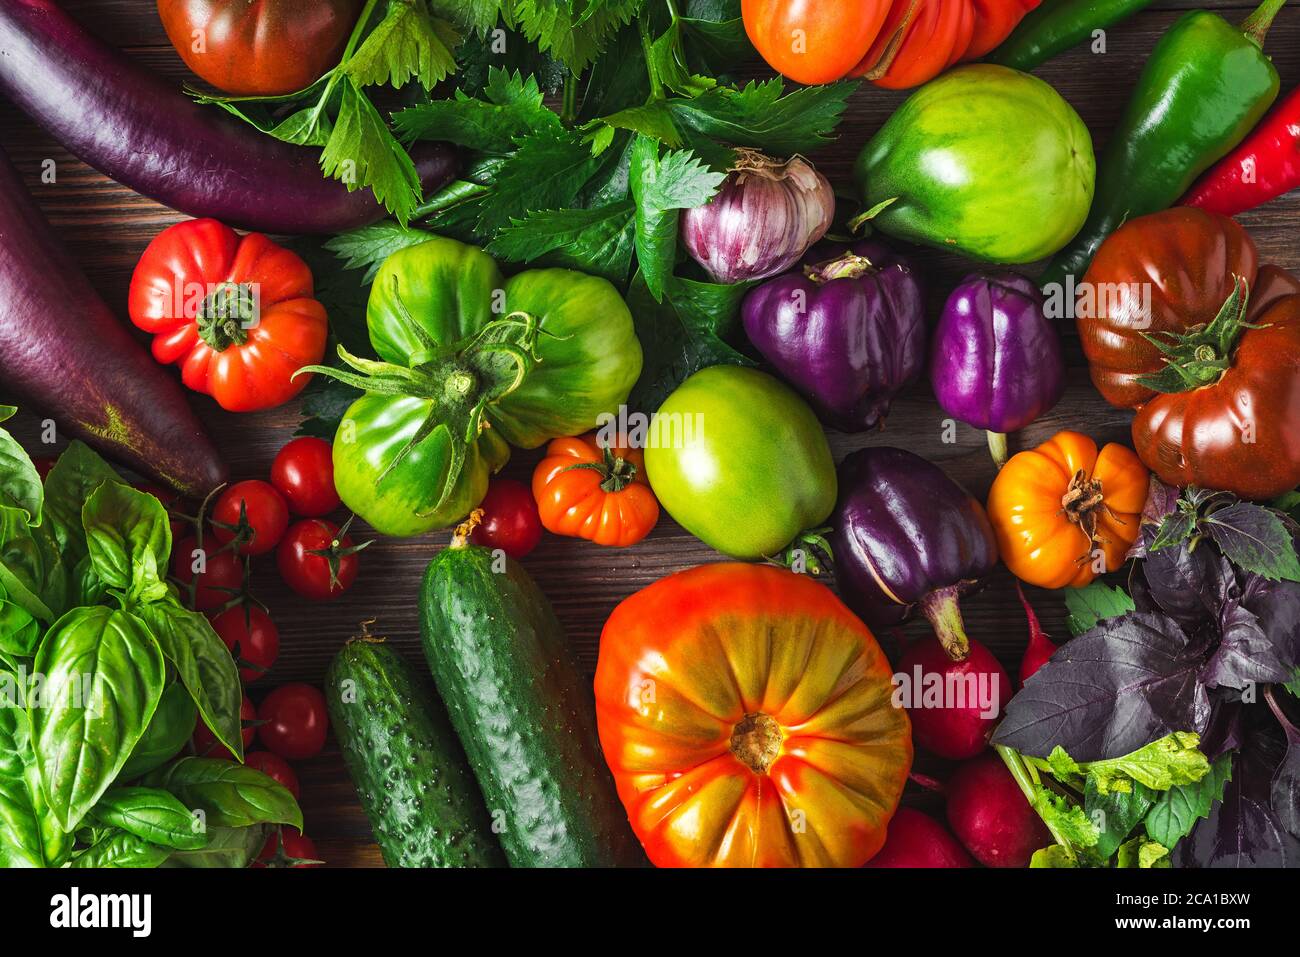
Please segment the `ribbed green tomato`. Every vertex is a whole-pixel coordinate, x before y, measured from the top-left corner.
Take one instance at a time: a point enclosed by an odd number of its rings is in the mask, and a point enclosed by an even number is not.
[[[641,371],[642,355],[629,312],[617,290],[606,280],[563,269],[533,270],[504,279],[493,259],[479,249],[443,237],[392,253],[376,274],[367,311],[367,325],[379,362],[360,360],[339,351],[359,374],[332,373],[368,392],[347,411],[333,445],[335,482],[342,501],[383,534],[412,535],[454,524],[482,500],[489,476],[507,463],[511,445],[532,449],[553,438],[592,430],[603,413],[616,413]]]
[[[865,146],[855,164],[855,178],[865,211],[885,205],[870,222],[889,235],[999,263],[1028,263],[1056,252],[1077,233],[1087,217],[1094,191],[1095,161],[1090,135],[1074,109],[1048,84],[1028,74],[991,64],[975,64],[952,70],[913,93]]]
[[[804,531],[823,523],[834,507],[837,491],[835,467],[826,437],[815,415],[799,396],[772,376],[753,369],[734,366],[713,366],[695,373],[667,398],[656,414],[645,452],[646,475],[662,506],[686,529],[717,550],[737,558],[754,559],[776,555]]]

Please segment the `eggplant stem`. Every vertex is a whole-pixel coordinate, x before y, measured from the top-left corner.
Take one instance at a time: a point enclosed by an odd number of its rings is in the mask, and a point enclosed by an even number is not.
[[[1006,433],[987,431],[987,442],[993,461],[999,470],[1005,465],[1008,459],[1008,445]]]
[[[956,585],[934,590],[925,596],[920,603],[922,612],[929,621],[946,653],[953,661],[964,661],[969,655],[970,651],[968,638],[958,603],[959,589]]]

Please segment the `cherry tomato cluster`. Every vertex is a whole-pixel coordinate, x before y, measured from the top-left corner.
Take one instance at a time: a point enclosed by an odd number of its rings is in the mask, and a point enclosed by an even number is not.
[[[237,662],[242,684],[253,684],[272,668],[279,654],[279,633],[271,616],[249,591],[251,560],[274,552],[280,575],[292,590],[311,600],[328,601],[344,593],[357,578],[359,546],[347,535],[347,522],[341,527],[326,517],[341,506],[333,481],[331,447],[321,439],[305,437],[292,440],[276,455],[268,482],[251,478],[228,487],[194,519],[173,518],[172,577],[180,586],[183,600],[205,614]],[[271,690],[256,707],[246,694],[241,707],[245,762],[279,782],[297,798],[300,792],[298,777],[289,762],[310,759],[322,751],[328,731],[327,709],[321,690],[307,684],[289,683]],[[310,839],[288,827],[272,831],[258,859],[258,866],[315,866],[316,852]],[[190,742],[195,755],[234,759],[201,721]],[[140,489],[156,496],[174,515],[178,502],[161,488],[141,485]]]
[[[551,442],[533,474],[531,489],[514,479],[493,479],[471,522],[470,541],[520,559],[530,553],[540,541],[543,528],[555,534],[586,539],[600,545],[624,547],[638,543],[656,526],[660,508],[645,476],[643,453],[620,439],[611,447],[592,432],[584,436],[557,438]]]

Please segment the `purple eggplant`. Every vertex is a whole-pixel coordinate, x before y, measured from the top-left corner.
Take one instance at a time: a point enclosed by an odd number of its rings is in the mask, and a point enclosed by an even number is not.
[[[862,241],[850,247],[822,244],[810,252],[800,270],[776,278],[750,291],[742,306],[743,325],[752,344],[777,372],[807,398],[827,425],[851,433],[879,426],[897,393],[922,373],[925,356],[925,320],[923,292],[911,266],[877,241]]]
[[[87,33],[52,0],[5,0],[0,5],[0,92],[77,157],[116,181],[163,204],[196,217],[212,217],[239,228],[279,234],[336,233],[375,222],[387,214],[369,188],[350,192],[342,182],[325,178],[318,165],[319,151],[278,141],[214,107],[204,106]],[[456,164],[455,152],[444,143],[422,144],[413,154],[426,196],[452,178]]]
[[[910,452],[892,447],[870,447],[849,455],[839,468],[839,498],[831,519],[830,541],[838,584],[847,603],[870,626],[881,629],[899,625],[919,611],[927,617],[948,654],[957,661],[966,658],[969,647],[957,600],[980,587],[999,559],[994,533],[982,506],[935,465]]]
[[[930,378],[939,404],[947,415],[988,432],[989,447],[999,469],[1007,459],[1006,433],[1024,428],[1053,407],[1063,395],[1065,371],[1059,335],[1044,313],[1044,299],[1036,284],[1022,275],[1008,273],[968,275],[948,298],[931,343]]]

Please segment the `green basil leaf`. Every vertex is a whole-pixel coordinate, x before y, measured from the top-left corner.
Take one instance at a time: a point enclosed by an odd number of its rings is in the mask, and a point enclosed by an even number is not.
[[[124,787],[108,790],[92,810],[91,815],[97,821],[120,829],[156,845],[185,850],[193,850],[205,847],[208,842],[208,836],[202,820],[168,791],[145,787]]]
[[[86,850],[72,859],[70,866],[74,868],[152,868],[160,866],[172,854],[171,849],[153,844],[127,831],[112,831]]]
[[[41,626],[37,619],[20,606],[0,597],[0,651],[10,656],[23,657],[31,657],[35,654],[41,635]]]
[[[165,684],[164,661],[157,643],[142,622],[129,614],[101,606],[70,611],[50,628],[35,658],[34,672],[43,676],[43,686],[27,702],[41,786],[52,815],[65,832],[71,832],[111,785],[153,717]]]
[[[1123,589],[1100,582],[1094,582],[1084,587],[1067,589],[1064,597],[1068,613],[1067,624],[1073,636],[1078,636],[1090,630],[1103,620],[1121,616],[1135,609],[1133,601]]]
[[[7,598],[35,617],[47,622],[57,617],[54,610],[44,597],[47,593],[56,607],[61,606],[66,598],[66,576],[50,538],[48,529],[29,527],[22,509],[0,505],[0,587]]]
[[[137,743],[119,775],[118,781],[130,781],[158,768],[177,755],[192,736],[197,722],[198,712],[189,692],[181,681],[175,680],[164,691],[154,716],[145,733]]]
[[[195,757],[186,757],[145,777],[145,785],[167,789],[188,807],[205,812],[208,826],[241,827],[257,824],[287,824],[302,829],[302,813],[296,801],[288,790],[261,771],[225,760]]]
[[[92,493],[105,481],[118,482],[121,478],[101,457],[82,442],[73,440],[63,452],[46,477],[45,488],[45,512],[60,549],[67,557],[69,567],[87,552],[82,516],[83,506]]]
[[[215,632],[205,616],[169,601],[137,607],[136,613],[149,627],[167,659],[174,667],[197,707],[204,722],[233,755],[242,760],[243,742],[241,718],[242,692],[236,664],[228,649]]]
[[[0,681],[8,681],[10,691],[0,691],[6,698],[0,701],[0,868],[41,867],[45,865],[40,824],[40,815],[26,782],[26,771],[31,755],[27,716],[22,707],[21,689],[16,683],[18,677],[5,672],[0,672]],[[17,698],[12,699],[16,688]]]
[[[38,525],[42,523],[44,493],[40,476],[27,453],[8,431],[0,428],[0,503],[23,510],[29,524]]]
[[[157,601],[167,594],[165,577],[171,546],[170,522],[165,509],[156,497],[118,482],[105,482],[89,496],[82,510],[82,522],[92,565],[98,577],[110,588],[125,592],[133,602]]]
[[[208,830],[209,842],[204,848],[192,851],[178,851],[169,858],[166,867],[211,868],[245,868],[254,860],[265,844],[270,828],[264,824],[237,828],[212,826]]]

